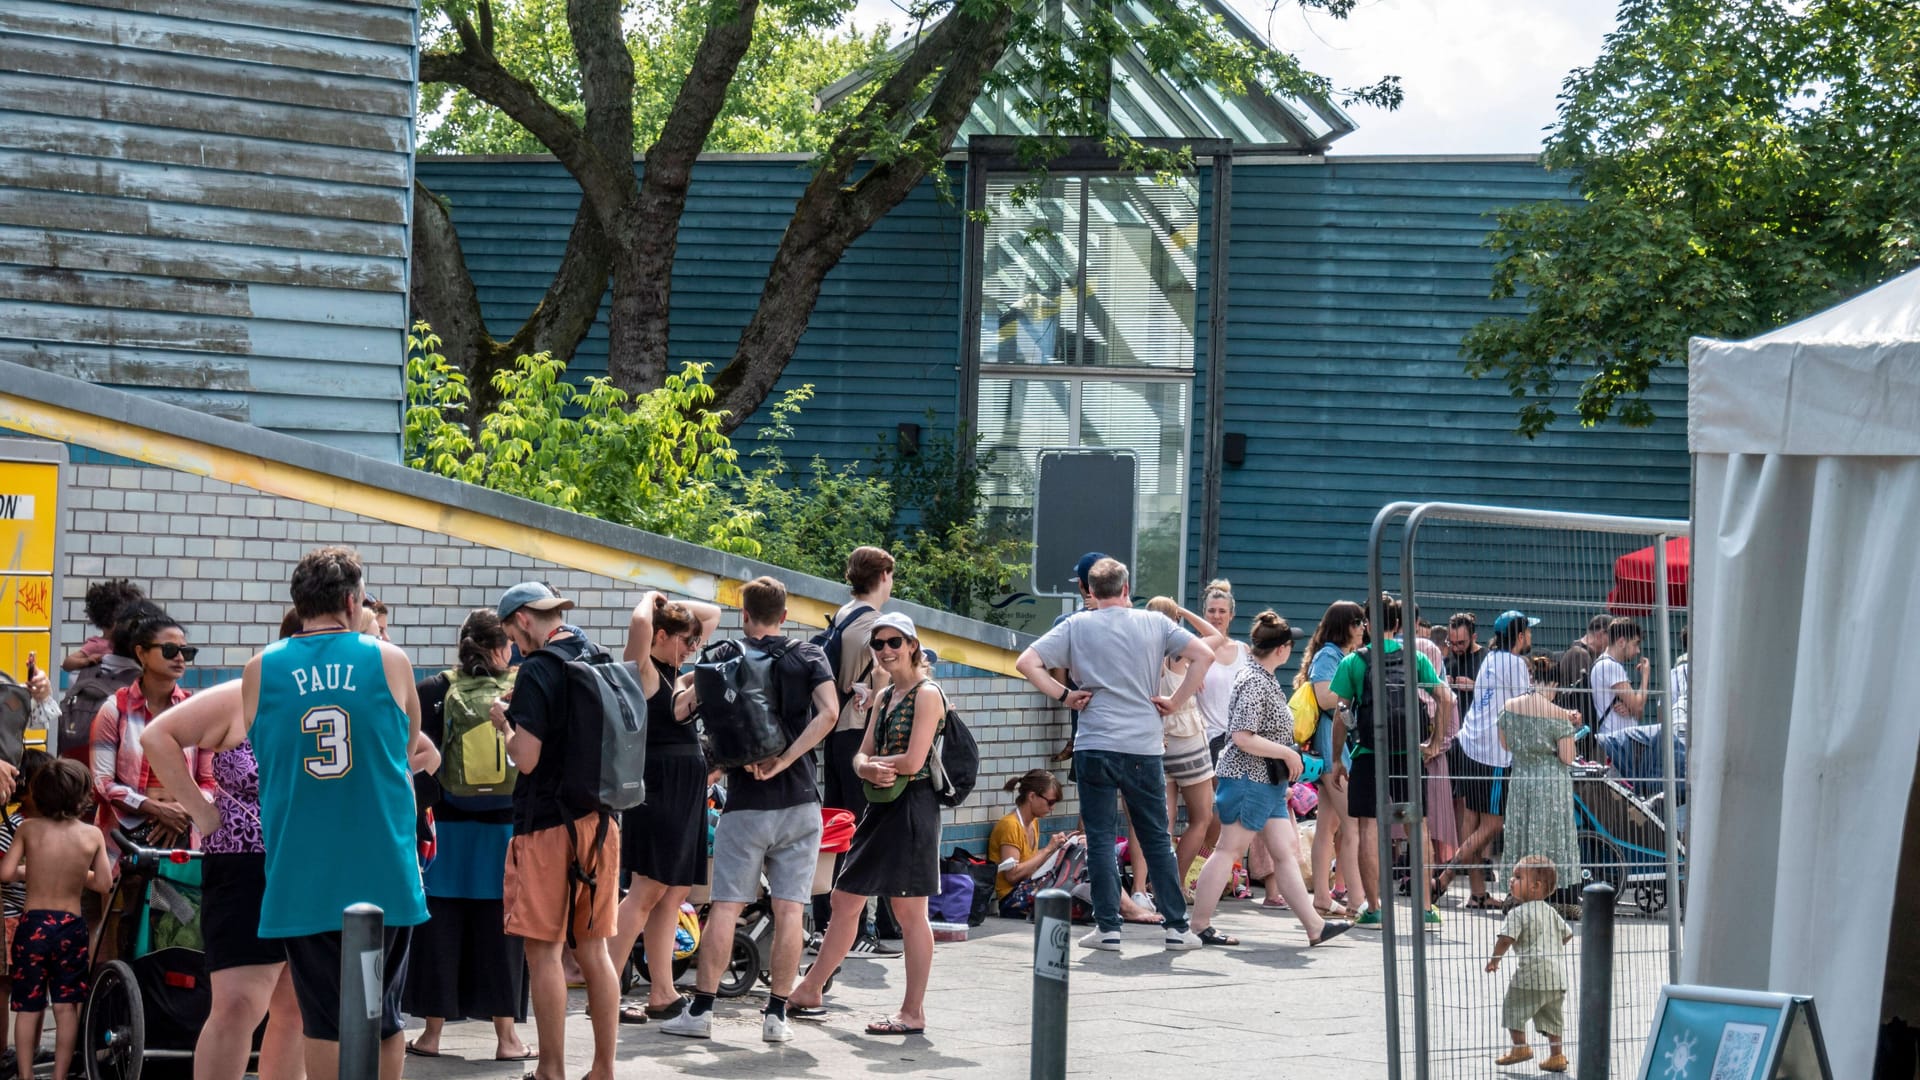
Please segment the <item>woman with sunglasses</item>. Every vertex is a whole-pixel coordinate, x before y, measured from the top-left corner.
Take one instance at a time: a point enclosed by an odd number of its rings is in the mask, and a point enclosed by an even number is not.
[[[1034,891],[1031,887],[1032,876],[1068,841],[1069,832],[1058,832],[1043,846],[1039,840],[1039,823],[1063,797],[1062,789],[1051,771],[1036,769],[1006,782],[1004,790],[1017,794],[1014,810],[996,823],[990,835],[987,850],[997,857],[999,868],[996,874],[995,892],[1000,916],[1023,919],[1030,910]]]
[[[692,717],[677,721],[672,702],[682,683],[679,671],[717,626],[721,612],[715,605],[690,600],[675,602],[657,591],[644,595],[632,614],[625,659],[633,665],[648,704],[645,804],[625,811],[621,822],[622,870],[627,893],[619,908],[616,931],[608,946],[617,969],[623,970],[636,941],[644,935],[648,1004],[622,1006],[620,1022],[636,1024],[676,1016],[686,1003],[675,987],[672,966],[680,909],[692,887],[708,882],[706,831],[707,768]]]
[[[902,933],[906,974],[903,1005],[893,1017],[866,1025],[868,1036],[917,1036],[925,1031],[924,1000],[934,953],[927,898],[939,891],[940,809],[931,780],[932,748],[946,715],[946,696],[929,675],[930,668],[910,617],[891,611],[874,620],[869,641],[876,667],[888,675],[888,686],[876,700],[854,765],[870,804],[843,859],[832,893],[833,915],[813,966],[790,996],[789,1017],[817,1020],[823,1013],[824,986],[853,945],[867,897],[886,897]]]
[[[146,726],[166,709],[186,699],[191,692],[178,684],[199,650],[189,645],[182,626],[162,612],[142,618],[132,629],[131,642],[140,673],[133,683],[120,689],[102,703],[91,728],[91,752],[98,825],[110,837],[116,827],[144,846],[165,847],[185,845],[193,823],[179,796],[166,790],[153,774],[140,743]],[[209,797],[219,789],[213,774],[213,756],[190,748],[185,753],[194,784]]]
[[[1333,712],[1340,704],[1330,685],[1341,661],[1365,642],[1368,628],[1365,609],[1355,601],[1335,601],[1326,609],[1307,647],[1305,660],[1292,682],[1295,691],[1311,682],[1321,714],[1312,742],[1312,751],[1326,765],[1337,764],[1346,749],[1332,747]],[[1313,906],[1323,918],[1352,918],[1353,910],[1329,889],[1337,846],[1339,876],[1352,884],[1359,864],[1359,831],[1349,818],[1346,787],[1324,780],[1315,784],[1319,797],[1316,828],[1311,850]]]

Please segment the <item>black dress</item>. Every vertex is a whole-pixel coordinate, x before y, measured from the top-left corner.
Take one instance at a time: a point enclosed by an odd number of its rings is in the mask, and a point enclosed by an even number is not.
[[[930,777],[931,753],[929,760],[893,801],[870,803],[859,823],[834,885],[837,890],[860,896],[905,897],[933,896],[940,892],[939,863],[941,812]],[[884,755],[905,752],[910,738],[916,688],[898,701],[884,701],[876,738],[876,753]]]
[[[621,825],[622,870],[629,879],[636,874],[668,886],[696,886],[708,883],[706,812],[707,769],[693,722],[677,723],[672,714],[674,670],[649,657],[658,675],[660,687],[648,700],[647,758],[645,768],[646,802],[623,813]]]

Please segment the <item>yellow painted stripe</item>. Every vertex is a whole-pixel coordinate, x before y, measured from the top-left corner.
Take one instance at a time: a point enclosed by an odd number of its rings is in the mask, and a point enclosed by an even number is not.
[[[234,451],[181,436],[130,427],[84,413],[0,392],[0,427],[7,428],[386,522],[452,537],[606,577],[737,607],[743,583],[521,523]],[[1015,652],[928,629],[921,637],[943,660],[1015,677]],[[803,625],[824,627],[838,605],[796,595],[790,597],[790,619]]]

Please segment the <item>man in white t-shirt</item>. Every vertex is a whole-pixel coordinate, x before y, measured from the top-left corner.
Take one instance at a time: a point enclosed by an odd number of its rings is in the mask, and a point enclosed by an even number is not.
[[[1607,627],[1609,644],[1606,651],[1594,664],[1590,674],[1595,716],[1600,723],[1598,734],[1606,734],[1639,724],[1647,702],[1650,662],[1642,653],[1642,629],[1629,618],[1614,618]],[[1629,680],[1629,667],[1637,674],[1638,684],[1637,690]]]
[[[1160,614],[1132,608],[1127,568],[1117,560],[1102,557],[1087,574],[1094,607],[1059,622],[1023,652],[1015,668],[1042,693],[1081,712],[1074,747],[1074,771],[1089,848],[1089,875],[1096,928],[1080,940],[1085,947],[1118,951],[1122,921],[1118,867],[1112,855],[1120,829],[1119,800],[1124,797],[1136,837],[1146,855],[1151,881],[1179,882],[1165,801],[1166,782],[1162,765],[1165,738],[1162,717],[1179,711],[1196,694],[1213,659],[1213,650]],[[1165,947],[1170,950],[1193,949],[1202,943],[1190,930],[1182,891],[1174,887],[1155,899],[1165,918]],[[1171,696],[1160,693],[1160,675],[1166,660],[1181,655],[1190,661],[1183,681]],[[1078,689],[1071,689],[1047,669],[1065,669]]]
[[[1474,680],[1474,697],[1458,736],[1466,775],[1453,777],[1467,812],[1458,825],[1466,835],[1454,859],[1454,865],[1471,867],[1469,907],[1492,906],[1484,873],[1474,862],[1502,832],[1504,821],[1504,781],[1512,756],[1501,743],[1498,722],[1499,712],[1506,702],[1530,692],[1533,683],[1526,658],[1533,645],[1532,627],[1539,622],[1517,610],[1508,610],[1496,619],[1489,648]],[[1443,895],[1455,871],[1443,870],[1435,897]]]

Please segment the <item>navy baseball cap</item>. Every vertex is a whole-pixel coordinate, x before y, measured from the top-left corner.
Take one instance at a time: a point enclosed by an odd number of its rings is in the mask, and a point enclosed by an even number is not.
[[[1493,631],[1496,635],[1505,636],[1511,633],[1517,633],[1522,627],[1516,625],[1524,621],[1526,629],[1537,625],[1541,621],[1537,618],[1530,618],[1518,610],[1508,610],[1497,617],[1493,625]]]
[[[503,622],[523,606],[538,611],[567,610],[575,606],[572,601],[558,597],[542,582],[524,582],[511,587],[504,592],[497,606],[497,615]]]
[[[1097,562],[1108,557],[1102,552],[1087,552],[1077,562],[1074,571],[1075,576],[1083,588],[1087,586],[1091,569]]]

